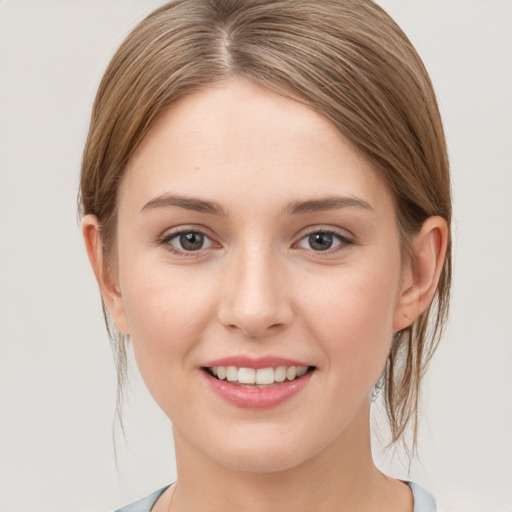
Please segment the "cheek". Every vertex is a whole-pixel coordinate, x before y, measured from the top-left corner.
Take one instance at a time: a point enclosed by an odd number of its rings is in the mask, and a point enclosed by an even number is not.
[[[337,276],[326,277],[323,283],[315,279],[308,284],[308,299],[301,304],[302,314],[314,339],[318,340],[324,353],[326,365],[337,367],[336,376],[341,375],[353,384],[358,381],[366,381],[371,388],[381,372],[387,358],[393,335],[393,321],[400,276],[399,269],[376,265],[362,265],[348,269],[340,268]]]
[[[160,388],[167,388],[163,385],[180,372],[172,370],[194,370],[191,361],[187,356],[200,341],[203,333],[211,318],[212,310],[211,287],[207,279],[192,278],[186,269],[174,269],[167,265],[153,262],[146,270],[139,265],[131,265],[129,260],[125,268],[130,278],[124,280],[123,297],[135,356],[142,375],[152,393]]]

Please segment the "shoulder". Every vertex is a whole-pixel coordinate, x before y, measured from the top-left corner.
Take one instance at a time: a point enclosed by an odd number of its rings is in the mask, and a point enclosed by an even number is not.
[[[432,494],[431,494],[417,484],[409,481],[407,483],[412,491],[414,503],[414,507],[413,512],[437,512],[437,508],[436,501]]]
[[[168,486],[154,492],[147,496],[137,501],[123,507],[114,512],[150,512],[152,507],[158,499],[168,487]]]

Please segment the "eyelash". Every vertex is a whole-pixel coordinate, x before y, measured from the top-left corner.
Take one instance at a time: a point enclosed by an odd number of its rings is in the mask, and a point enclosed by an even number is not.
[[[158,244],[164,246],[170,252],[182,256],[189,257],[193,257],[198,255],[205,248],[201,248],[197,250],[189,251],[177,248],[170,243],[172,240],[177,238],[183,235],[190,234],[200,235],[206,239],[211,240],[209,236],[203,231],[199,229],[181,229],[181,230],[167,234],[158,240]]]
[[[190,257],[196,256],[206,249],[211,247],[204,248],[202,247],[196,250],[186,250],[180,249],[172,245],[171,241],[183,235],[190,234],[199,235],[210,241],[213,246],[215,244],[205,232],[199,229],[181,229],[181,230],[167,234],[158,240],[158,244],[165,247],[169,252],[182,256]],[[323,234],[332,236],[332,238],[337,240],[339,244],[334,247],[323,250],[306,249],[315,254],[332,254],[355,243],[354,240],[332,229],[319,229],[317,228],[305,233],[299,240],[293,244],[295,246],[312,235],[317,234]]]
[[[321,229],[315,228],[307,232],[301,237],[299,241],[294,244],[294,246],[306,239],[312,235],[317,234],[324,234],[332,236],[333,239],[337,239],[339,244],[333,248],[329,248],[325,250],[318,250],[308,249],[316,255],[322,255],[320,254],[330,255],[336,253],[341,250],[355,243],[353,239],[344,234],[342,234],[335,230],[331,229]]]

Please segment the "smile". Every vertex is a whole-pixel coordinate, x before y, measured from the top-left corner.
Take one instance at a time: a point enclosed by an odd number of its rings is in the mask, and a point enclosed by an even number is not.
[[[224,401],[239,408],[252,409],[261,409],[273,407],[291,399],[298,394],[307,386],[316,372],[316,367],[295,361],[280,358],[268,357],[253,359],[245,357],[230,357],[208,363],[201,367],[202,373],[210,389]]]
[[[279,366],[275,368],[270,367],[257,369],[248,367],[224,366],[214,366],[206,369],[210,374],[220,380],[225,380],[236,385],[264,387],[287,381],[293,381],[305,375],[308,371],[309,367],[305,366]]]

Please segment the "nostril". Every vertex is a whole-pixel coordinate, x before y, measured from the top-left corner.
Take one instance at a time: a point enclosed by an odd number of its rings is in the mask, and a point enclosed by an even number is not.
[[[225,324],[225,327],[229,330],[234,332],[238,331],[242,333],[246,336],[250,338],[258,338],[267,335],[273,334],[281,329],[286,325],[283,323],[273,323],[269,325],[264,321],[250,321],[246,319],[245,322],[241,320],[238,324],[234,323]]]
[[[265,266],[263,275],[260,259],[258,262],[258,268],[247,268],[243,275],[235,277],[230,285],[225,287],[217,311],[217,316],[221,324],[231,331],[236,329],[250,337],[257,337],[276,332],[284,326],[289,325],[293,318],[293,312],[289,298],[286,294],[286,287],[280,286],[269,267]]]

